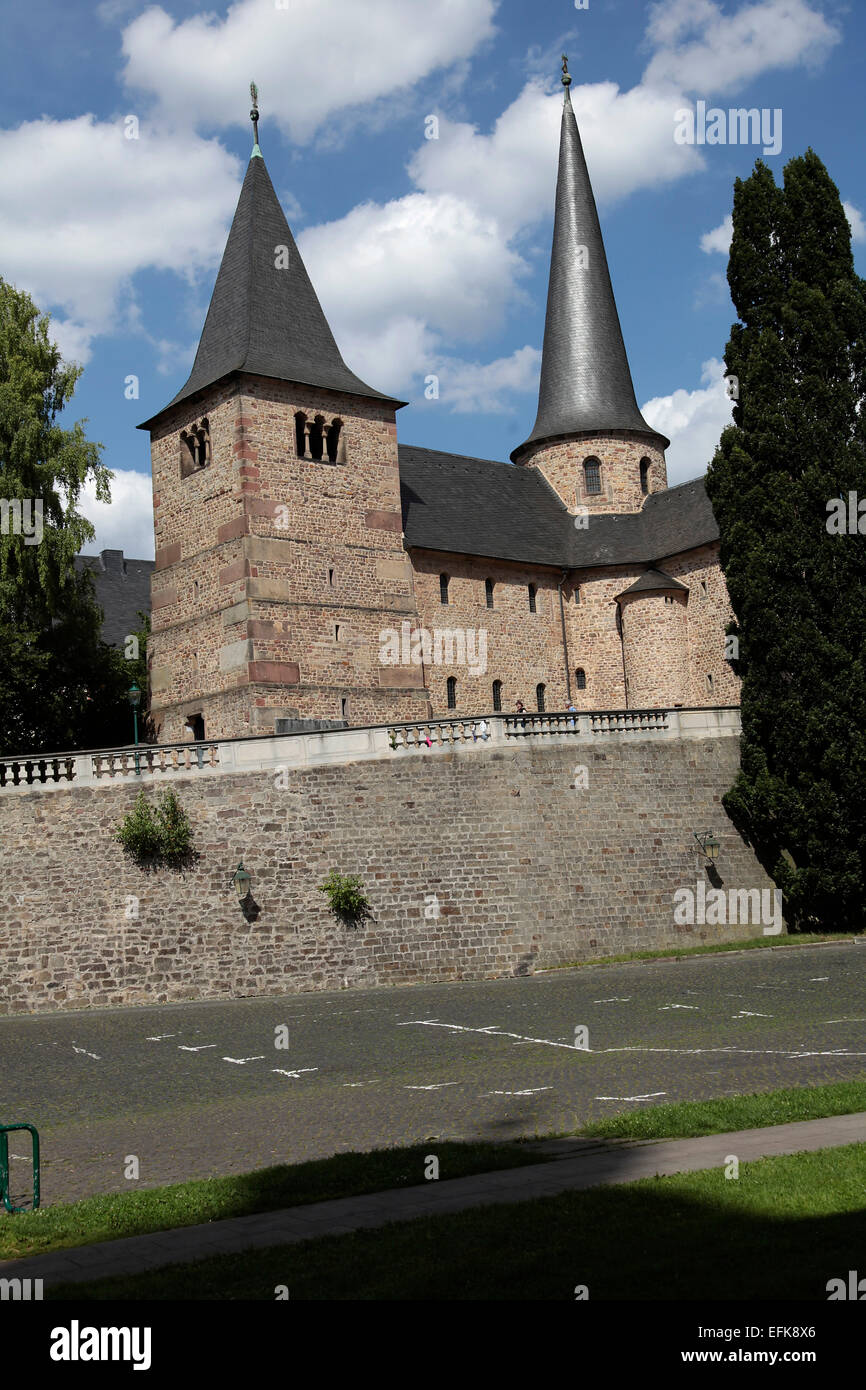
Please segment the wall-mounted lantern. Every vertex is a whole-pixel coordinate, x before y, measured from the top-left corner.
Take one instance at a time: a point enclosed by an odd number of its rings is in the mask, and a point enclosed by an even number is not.
[[[239,901],[243,902],[249,893],[251,882],[251,876],[240,861],[234,874],[230,882],[235,887]]]
[[[711,831],[708,831],[700,833],[694,832],[694,837],[699,845],[703,854],[708,861],[712,862],[716,860],[720,846],[718,840],[713,836]]]

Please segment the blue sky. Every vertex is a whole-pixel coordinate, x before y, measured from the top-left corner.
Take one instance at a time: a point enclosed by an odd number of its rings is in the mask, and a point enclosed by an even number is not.
[[[205,10],[188,0],[154,6],[131,0],[30,0],[26,6],[7,0],[0,7],[4,40],[0,63],[0,274],[49,309],[64,354],[86,364],[70,413],[104,444],[104,461],[116,474],[111,508],[83,501],[98,533],[90,550],[112,545],[144,559],[153,554],[148,437],[134,427],[168,402],[188,375],[251,146],[248,83],[255,78],[260,90],[260,138],[268,168],[347,363],[371,385],[411,402],[397,417],[400,441],[503,460],[527,436],[535,416],[561,105],[560,53],[569,53],[573,100],[594,186],[637,396],[647,418],[673,440],[668,457],[671,483],[703,474],[728,413],[720,366],[733,312],[725,282],[727,232],[734,178],[748,175],[761,151],[755,144],[678,145],[675,113],[697,105],[782,110],[781,151],[765,157],[780,182],[785,162],[811,145],[825,162],[848,208],[860,270],[866,246],[862,108],[866,5],[831,0],[593,0],[580,10],[569,0],[246,0]],[[439,399],[425,400],[425,378],[439,377]],[[126,399],[125,380],[138,377],[139,399]],[[424,137],[436,115],[438,139]]]

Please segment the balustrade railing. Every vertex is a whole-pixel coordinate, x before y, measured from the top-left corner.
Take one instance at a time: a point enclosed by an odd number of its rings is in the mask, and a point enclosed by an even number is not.
[[[75,779],[75,757],[71,755],[49,755],[45,757],[15,757],[0,759],[0,789],[10,786],[15,786],[70,782]]]
[[[668,711],[663,709],[650,709],[607,712],[594,712],[589,715],[591,733],[647,732],[668,730]]]
[[[148,773],[167,773],[219,766],[219,746],[217,742],[202,742],[171,745],[142,745],[137,748],[128,748],[91,754],[93,778],[142,775]]]
[[[297,768],[390,757],[391,753],[505,745],[525,738],[594,742],[597,736],[704,738],[739,734],[739,713],[731,707],[679,709],[643,709],[600,711],[530,711],[444,718],[315,731],[302,730],[284,734],[251,738],[199,741],[54,754],[0,757],[0,790],[45,791],[62,785],[103,786],[129,779],[263,771],[285,764]]]
[[[388,730],[389,743],[393,750],[404,748],[426,748],[448,746],[489,740],[491,733],[490,722],[484,718],[442,720],[390,726]]]

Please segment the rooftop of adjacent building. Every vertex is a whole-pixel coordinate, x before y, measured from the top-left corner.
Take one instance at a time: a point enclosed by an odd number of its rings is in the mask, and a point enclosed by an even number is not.
[[[77,568],[90,570],[93,575],[96,597],[104,616],[102,631],[103,639],[112,646],[122,646],[130,633],[137,631],[140,626],[139,612],[150,613],[151,603],[150,579],[154,566],[154,560],[127,558],[122,549],[103,549],[96,555],[79,555],[76,559]]]

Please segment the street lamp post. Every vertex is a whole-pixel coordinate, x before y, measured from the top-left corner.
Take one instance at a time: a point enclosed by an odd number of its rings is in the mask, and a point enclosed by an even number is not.
[[[139,742],[137,717],[141,696],[140,688],[135,684],[128,690],[128,699],[133,712],[134,722],[134,741],[136,749],[135,756],[135,767],[136,775],[140,775],[140,765],[138,749]]]

